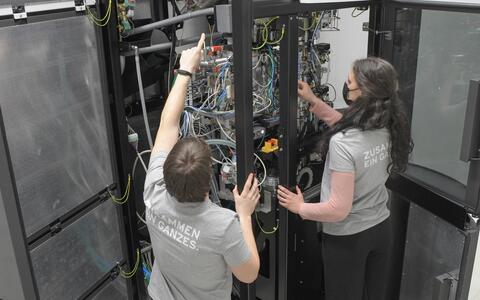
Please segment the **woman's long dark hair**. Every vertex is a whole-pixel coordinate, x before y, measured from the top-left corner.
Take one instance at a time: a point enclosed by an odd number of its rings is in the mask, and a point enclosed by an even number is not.
[[[363,131],[385,128],[389,130],[390,135],[391,149],[390,148],[391,162],[387,170],[389,174],[405,172],[408,161],[409,155],[412,150],[413,144],[411,140],[410,126],[403,103],[398,96],[398,83],[397,74],[393,66],[385,60],[375,57],[370,57],[355,61],[353,65],[352,70],[361,93],[358,99],[346,109],[341,120],[338,122],[326,132],[320,141],[318,149],[323,158],[325,157],[328,150],[330,140],[332,136],[339,132],[344,132],[349,129],[357,128]]]

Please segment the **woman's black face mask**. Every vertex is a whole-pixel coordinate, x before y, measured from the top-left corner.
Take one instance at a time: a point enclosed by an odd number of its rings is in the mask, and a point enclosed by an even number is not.
[[[351,105],[354,101],[348,98],[348,95],[349,91],[354,91],[359,89],[360,88],[352,89],[348,89],[348,86],[346,81],[343,86],[343,88],[342,92],[345,103],[349,106]]]

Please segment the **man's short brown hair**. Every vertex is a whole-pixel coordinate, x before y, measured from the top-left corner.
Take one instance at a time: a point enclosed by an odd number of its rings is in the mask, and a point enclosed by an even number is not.
[[[180,202],[200,202],[204,200],[210,188],[210,182],[212,174],[211,159],[211,153],[210,148],[203,140],[196,138],[190,137],[180,140],[176,144],[168,155],[164,164],[164,178],[167,191]]]

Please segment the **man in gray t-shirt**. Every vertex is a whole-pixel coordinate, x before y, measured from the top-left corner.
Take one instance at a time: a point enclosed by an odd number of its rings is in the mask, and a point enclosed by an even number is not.
[[[160,152],[152,156],[145,183],[144,197],[146,208],[146,219],[154,251],[156,258],[149,287],[149,293],[155,299],[229,299],[232,287],[232,276],[228,266],[237,266],[247,261],[252,255],[244,240],[237,214],[232,211],[219,207],[208,199],[201,202],[181,203],[167,192],[163,178],[163,166],[168,153]]]
[[[251,216],[259,199],[258,181],[251,173],[240,195],[236,187],[233,192],[235,199],[236,213],[213,204],[208,198],[209,185],[211,177],[211,162],[209,145],[197,138],[188,138],[178,141],[180,116],[184,108],[185,96],[191,73],[198,69],[205,36],[203,34],[197,47],[184,51],[180,60],[180,70],[163,110],[160,125],[152,152],[145,182],[144,197],[146,208],[146,219],[151,239],[155,260],[148,290],[151,297],[155,300],[229,300],[232,288],[232,272],[240,281],[251,283],[257,278],[259,267],[259,258],[252,230]]]

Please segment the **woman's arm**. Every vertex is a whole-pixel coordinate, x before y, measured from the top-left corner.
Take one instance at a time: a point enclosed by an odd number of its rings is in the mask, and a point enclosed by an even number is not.
[[[330,185],[330,197],[327,202],[315,203],[305,203],[304,200],[303,195],[298,186],[296,188],[296,193],[289,190],[283,186],[279,185],[277,192],[280,205],[284,207],[293,213],[298,214],[304,219],[325,222],[337,222],[341,221],[347,217],[351,210],[353,200],[355,176],[353,172],[344,172],[332,171]]]
[[[342,118],[342,114],[327,104],[317,97],[315,97],[315,100],[310,101],[310,106],[309,110],[318,118],[322,120],[324,122],[330,127],[334,125]]]
[[[303,99],[310,104],[310,111],[316,115],[316,117],[320,119],[324,122],[331,127],[342,118],[342,114],[337,111],[324,102],[319,98],[315,96],[310,87],[307,83],[302,81],[298,81],[298,93],[299,97]]]
[[[325,222],[338,222],[343,220],[347,217],[351,210],[353,200],[355,176],[353,172],[344,172],[332,171],[330,185],[330,196],[327,202],[313,203],[302,203],[299,209],[299,215],[304,219]]]

